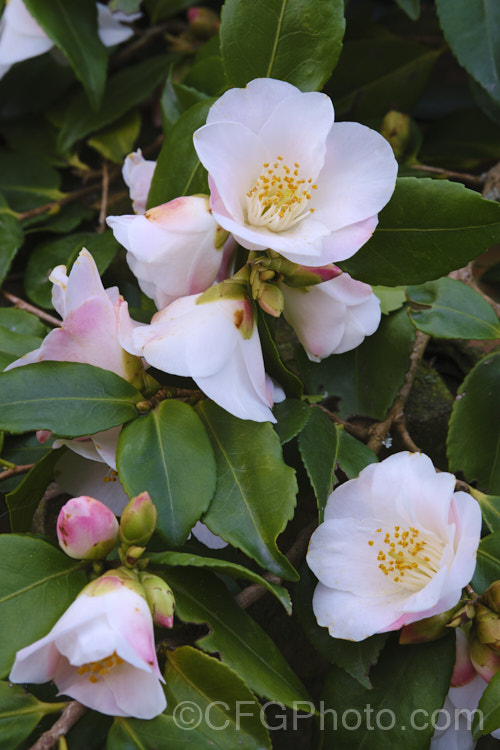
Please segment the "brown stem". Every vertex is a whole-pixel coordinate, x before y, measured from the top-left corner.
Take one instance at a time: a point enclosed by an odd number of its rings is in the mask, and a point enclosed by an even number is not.
[[[86,712],[88,709],[77,701],[72,701],[66,705],[60,717],[50,729],[42,734],[35,744],[31,746],[30,750],[53,750],[60,737],[66,735],[69,731],[79,720]]]
[[[13,303],[16,308],[23,310],[35,315],[40,319],[54,326],[58,327],[62,326],[62,321],[26,302],[20,298],[2,289],[2,292],[6,299]]]
[[[421,164],[412,164],[411,169],[438,174],[451,178],[459,179],[459,180],[479,185],[483,184],[485,180],[485,175],[474,175],[474,174],[458,172],[437,167]]]
[[[369,428],[370,436],[367,446],[376,453],[380,451],[383,441],[386,437],[394,423],[403,414],[403,409],[415,378],[419,363],[422,357],[430,337],[422,332],[417,331],[410,358],[410,367],[405,377],[405,381],[398,394],[385,419]]]
[[[147,29],[140,37],[136,39],[115,56],[112,61],[113,70],[119,67],[125,62],[132,58],[145,47],[149,45],[152,39],[163,34],[168,31],[170,27],[170,23],[165,23]]]
[[[347,432],[361,441],[365,441],[369,433],[368,429],[351,423],[339,417],[321,404],[315,405],[318,407],[335,423],[343,426]]]
[[[421,452],[421,449],[417,446],[408,432],[403,414],[400,414],[400,416],[394,420],[394,428],[397,432],[406,448],[413,452]]]
[[[97,231],[100,235],[103,233],[106,227],[106,220],[109,189],[109,175],[108,164],[106,160],[103,160],[102,175],[102,187],[99,218],[99,223]]]
[[[36,464],[33,463],[23,465],[18,465],[13,468],[8,469],[0,472],[0,482],[10,477],[27,472]]]

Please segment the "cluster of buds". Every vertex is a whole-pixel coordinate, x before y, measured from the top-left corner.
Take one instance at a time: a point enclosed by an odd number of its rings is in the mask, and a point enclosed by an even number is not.
[[[487,681],[500,669],[500,581],[496,581],[487,589],[477,601],[475,608],[475,617],[471,629],[469,643],[470,657],[476,671]]]
[[[106,585],[110,576],[114,579],[118,576],[127,581],[127,585],[146,600],[151,611],[155,624],[168,628],[172,628],[175,602],[173,593],[169,585],[160,577],[144,570],[148,562],[142,555],[156,528],[157,512],[148,492],[143,492],[131,500],[123,511],[119,522],[113,513],[100,501],[88,496],[73,498],[62,507],[57,520],[57,536],[61,547],[71,558],[92,561],[102,560],[120,543],[118,553],[122,566],[99,577],[91,585],[93,590]]]

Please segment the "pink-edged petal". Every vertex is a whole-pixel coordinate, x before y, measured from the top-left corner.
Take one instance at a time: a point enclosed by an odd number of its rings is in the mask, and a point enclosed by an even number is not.
[[[208,113],[207,124],[222,122],[239,122],[255,133],[259,132],[276,106],[282,101],[297,94],[299,90],[291,84],[279,80],[267,78],[259,78],[249,82],[245,88],[234,88],[229,90],[213,104]]]
[[[467,637],[460,628],[456,628],[456,659],[454,668],[450,683],[452,687],[461,687],[472,681],[477,675],[470,658],[469,651],[469,642]]]
[[[312,202],[320,219],[326,223],[332,231],[374,216],[387,204],[394,190],[398,167],[391,147],[387,140],[377,132],[357,123],[343,122],[333,124],[327,142],[327,152],[324,166],[317,180],[318,187]]]
[[[306,350],[310,359],[317,361],[331,354],[339,344],[344,334],[346,310],[346,306],[342,303],[334,300],[321,289],[328,281],[308,290],[291,288],[285,284],[281,285],[285,303],[283,314],[288,323],[293,327],[301,343]]]
[[[108,298],[106,294],[94,260],[90,253],[84,247],[74,263],[68,278],[66,289],[66,315],[70,314],[94,296],[109,302]]]

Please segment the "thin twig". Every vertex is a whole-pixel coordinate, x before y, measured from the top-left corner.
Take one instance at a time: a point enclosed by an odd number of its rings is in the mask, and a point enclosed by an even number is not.
[[[369,428],[370,437],[367,446],[377,454],[380,450],[383,442],[395,421],[403,412],[404,406],[408,397],[416,375],[419,363],[422,357],[430,337],[422,332],[417,331],[410,359],[410,367],[406,374],[404,383],[399,392],[385,419],[381,422],[375,424]]]
[[[18,465],[13,468],[10,468],[0,473],[0,482],[13,476],[24,473],[28,472],[35,464],[33,463],[23,465]]]
[[[133,57],[145,47],[149,45],[152,39],[165,33],[171,28],[171,24],[167,23],[148,28],[140,37],[136,39],[113,57],[112,66],[115,69],[123,65],[123,63]]]
[[[458,172],[437,167],[421,164],[412,164],[410,169],[438,174],[451,178],[459,179],[459,180],[479,185],[483,184],[485,180],[485,175],[474,175],[474,174]]]
[[[84,715],[88,709],[77,701],[72,701],[66,705],[60,717],[50,729],[41,735],[39,739],[31,746],[30,750],[52,750],[58,741],[60,737],[66,735],[69,731],[80,719]]]
[[[320,404],[316,404],[330,419],[332,421],[337,424],[342,425],[348,433],[360,440],[365,441],[369,434],[368,429],[351,423],[350,422],[339,417],[324,406]]]
[[[2,292],[6,299],[13,303],[16,308],[23,310],[35,315],[40,319],[56,327],[62,327],[62,321],[45,312],[16,296],[2,289]]]
[[[394,420],[394,428],[398,433],[402,441],[405,446],[409,450],[413,452],[421,452],[421,450],[416,444],[413,440],[407,429],[404,417],[404,415],[400,413],[399,417]]]
[[[106,227],[106,219],[108,202],[109,184],[109,175],[108,164],[106,160],[103,160],[102,175],[102,186],[100,208],[99,219],[99,223],[97,231],[100,235],[103,233]]]

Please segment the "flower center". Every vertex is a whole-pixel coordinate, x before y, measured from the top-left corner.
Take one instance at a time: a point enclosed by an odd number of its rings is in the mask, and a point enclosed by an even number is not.
[[[101,660],[84,664],[77,669],[77,673],[80,675],[88,675],[88,680],[92,683],[98,682],[100,677],[107,675],[113,668],[124,663],[124,661],[114,651],[111,655]]]
[[[314,212],[314,208],[306,209],[307,204],[311,197],[311,191],[317,189],[317,185],[312,184],[312,178],[301,177],[300,166],[296,161],[291,168],[283,162],[283,157],[279,155],[273,165],[268,162],[264,163],[262,172],[252,188],[246,193],[248,222],[255,226],[264,226],[273,231],[284,231]]]
[[[386,531],[384,537],[380,537],[380,547],[376,558],[380,571],[386,576],[390,576],[394,582],[414,591],[422,589],[434,576],[439,571],[443,550],[443,544],[433,536],[429,535],[424,539],[418,529],[410,526],[407,530],[403,530],[398,526],[394,526],[394,532]],[[374,539],[367,542],[371,547],[375,545]],[[382,534],[382,529],[380,528],[375,530],[375,534]]]

